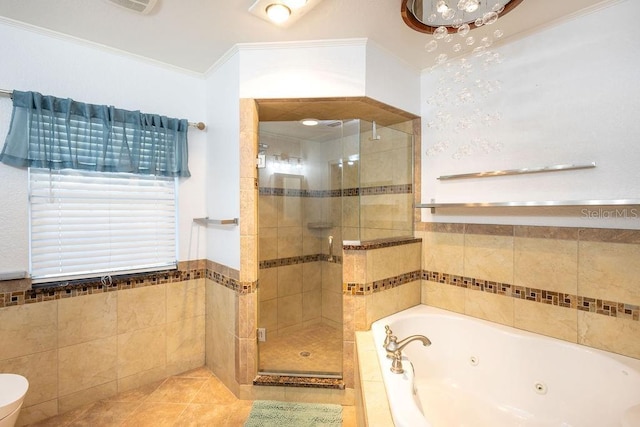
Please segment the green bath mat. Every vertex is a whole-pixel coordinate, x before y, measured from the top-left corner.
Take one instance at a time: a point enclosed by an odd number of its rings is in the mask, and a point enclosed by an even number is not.
[[[244,426],[249,427],[339,427],[342,425],[342,406],[333,404],[317,404],[286,402],[263,400],[254,401],[248,418]]]

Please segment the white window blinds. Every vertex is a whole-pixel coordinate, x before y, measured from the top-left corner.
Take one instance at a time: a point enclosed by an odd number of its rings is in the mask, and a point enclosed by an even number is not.
[[[114,173],[89,172],[69,169],[56,170],[29,168],[30,194],[30,272],[34,282],[39,282],[158,270],[175,267],[177,263],[176,214],[177,185],[176,178]]]

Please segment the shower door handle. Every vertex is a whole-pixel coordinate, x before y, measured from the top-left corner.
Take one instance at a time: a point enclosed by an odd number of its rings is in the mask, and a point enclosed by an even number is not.
[[[328,236],[328,241],[329,255],[328,260],[329,262],[333,261],[333,236]]]

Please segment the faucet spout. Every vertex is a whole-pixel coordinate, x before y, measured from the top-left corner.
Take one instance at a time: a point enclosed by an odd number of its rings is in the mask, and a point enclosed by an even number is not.
[[[426,336],[420,335],[412,335],[398,342],[397,343],[397,350],[403,350],[410,342],[417,341],[421,341],[424,347],[431,345],[431,341]]]

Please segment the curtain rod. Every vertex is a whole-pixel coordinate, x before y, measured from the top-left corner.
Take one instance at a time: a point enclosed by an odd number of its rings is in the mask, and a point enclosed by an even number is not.
[[[207,126],[202,122],[188,122],[189,127],[194,127],[200,130],[204,130]],[[13,92],[12,90],[0,89],[0,96],[8,97],[12,97]]]

